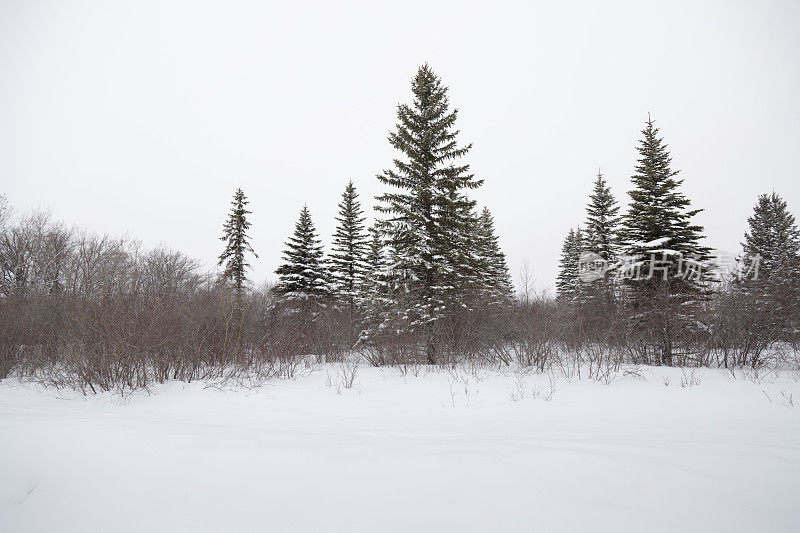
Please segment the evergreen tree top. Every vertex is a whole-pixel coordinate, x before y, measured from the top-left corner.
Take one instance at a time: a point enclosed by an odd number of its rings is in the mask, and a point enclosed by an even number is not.
[[[284,263],[275,270],[280,279],[275,291],[285,295],[302,298],[321,296],[328,293],[328,274],[323,259],[323,252],[321,242],[318,237],[308,208],[305,204],[302,209],[293,234],[287,241],[283,256]]]
[[[773,191],[771,194],[763,194],[759,197],[752,216],[748,218],[749,231],[745,233],[745,240],[742,244],[744,252],[748,254],[761,256],[762,265],[760,269],[767,276],[772,272],[784,265],[797,262],[800,257],[800,234],[794,216],[788,209],[787,203]]]
[[[219,258],[218,266],[225,264],[225,268],[220,279],[233,282],[235,289],[239,292],[243,291],[246,281],[245,270],[251,266],[245,258],[246,253],[251,253],[257,258],[258,256],[251,247],[247,231],[251,225],[246,216],[251,213],[246,207],[249,203],[241,188],[238,188],[231,203],[231,210],[227,220],[223,227],[223,234],[220,240],[226,241],[226,246]]]
[[[620,209],[601,171],[598,171],[593,187],[593,191],[590,197],[590,202],[587,208],[587,213],[591,219],[593,216],[602,222],[606,222],[613,219]]]
[[[351,179],[347,185],[342,195],[342,199],[338,205],[339,209],[339,213],[335,218],[338,224],[334,237],[334,243],[349,246],[347,247],[357,246],[365,240],[363,235],[365,218],[358,198],[358,194]]]
[[[452,130],[458,115],[458,109],[449,110],[448,89],[428,66],[423,64],[412,81],[413,105],[401,104],[397,107],[398,122],[396,131],[389,133],[390,144],[406,155],[408,161],[394,160],[395,169],[386,171],[378,177],[381,182],[402,189],[416,191],[421,203],[432,202],[436,195],[429,189],[436,188],[447,191],[453,196],[452,200],[464,202],[464,198],[458,198],[457,192],[462,189],[474,189],[484,183],[469,173],[469,165],[454,165],[455,160],[467,154],[473,145],[459,146],[457,142],[458,130]],[[379,211],[400,214],[405,210],[399,205],[409,200],[408,196],[400,193],[386,193],[378,199],[388,205],[379,206]]]
[[[476,233],[477,241],[476,245],[478,258],[481,263],[479,269],[483,277],[481,281],[486,289],[493,294],[497,301],[505,301],[513,295],[513,289],[505,256],[500,247],[499,240],[494,228],[494,218],[488,208],[484,206],[478,219],[478,229]]]
[[[559,264],[559,272],[556,283],[557,295],[559,299],[573,300],[577,295],[580,281],[578,265],[583,244],[583,233],[579,227],[570,229],[563,242]]]
[[[483,184],[460,159],[468,153],[472,145],[460,145],[457,139],[459,132],[455,128],[458,111],[449,109],[448,90],[426,63],[419,68],[412,81],[413,103],[398,105],[396,130],[388,135],[390,144],[400,152],[392,167],[377,176],[380,182],[391,188],[377,199],[376,211],[384,216],[376,222],[386,247],[390,266],[385,281],[390,290],[404,294],[409,307],[400,314],[416,325],[437,321],[448,307],[466,308],[465,296],[476,285],[475,232],[478,226],[474,200],[470,199],[467,192]]]
[[[703,210],[699,209],[689,209],[691,202],[679,189],[684,181],[676,178],[679,172],[671,169],[672,158],[652,119],[648,116],[637,150],[640,156],[635,167],[636,172],[631,178],[635,188],[629,192],[631,200],[628,212],[624,220],[623,234],[629,253],[636,254],[647,253],[646,243],[657,241],[662,243],[660,247],[695,256],[699,259],[707,259],[709,250],[698,242],[702,237],[703,227],[692,223],[690,219]]]
[[[305,204],[301,210],[299,218],[295,225],[295,230],[293,235],[288,239],[284,253],[284,259],[290,259],[295,257],[295,254],[304,254],[304,257],[315,257],[319,254],[321,257],[322,249],[321,241],[317,236],[316,230],[308,208]]]
[[[362,284],[365,268],[364,261],[368,246],[364,223],[365,219],[354,184],[351,180],[346,187],[339,205],[339,213],[336,219],[338,223],[334,234],[330,259],[330,268],[333,284],[333,288],[338,298],[353,307],[358,286]]]
[[[616,258],[618,244],[617,229],[620,219],[618,213],[620,208],[601,172],[598,172],[587,209],[586,234],[587,246],[589,250],[599,255],[608,261],[612,261]]]

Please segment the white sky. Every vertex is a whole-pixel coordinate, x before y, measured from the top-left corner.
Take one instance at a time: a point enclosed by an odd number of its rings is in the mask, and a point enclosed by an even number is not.
[[[222,245],[218,239],[234,189],[241,185],[252,202],[252,243],[259,255],[251,277],[257,282],[272,277],[302,204],[307,202],[326,246],[333,230],[336,207],[347,180],[352,177],[367,208],[382,190],[375,176],[396,157],[385,137],[394,126],[396,103],[410,101],[410,81],[420,63],[427,61],[450,88],[451,103],[460,109],[461,141],[475,143],[468,161],[486,184],[475,196],[494,212],[498,232],[516,278],[524,259],[529,262],[540,288],[553,285],[562,238],[570,226],[582,223],[593,178],[601,166],[617,197],[625,202],[636,157],[635,146],[648,111],[656,118],[695,206],[706,209],[699,217],[713,247],[736,252],[757,194],[774,190],[785,198],[796,215],[800,212],[800,2],[667,2],[437,3],[347,4],[202,2],[45,2],[1,0],[0,5],[0,189],[17,209],[50,208],[56,218],[99,232],[131,235],[150,247],[162,243],[213,265]]]

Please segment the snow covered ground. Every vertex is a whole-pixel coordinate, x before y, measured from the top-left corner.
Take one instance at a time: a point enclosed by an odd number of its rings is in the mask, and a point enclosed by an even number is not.
[[[336,369],[327,365],[294,380],[272,382],[257,389],[221,389],[174,383],[124,398],[109,394],[92,398],[3,381],[0,385],[0,531],[68,532],[73,531],[273,531],[800,531],[800,382],[789,374],[756,382],[709,370],[699,371],[699,384],[683,387],[681,369],[642,369],[643,379],[628,375],[609,385],[587,380],[549,382],[548,376],[483,373],[472,375],[438,371],[404,376],[394,369],[361,368],[352,390],[336,385]]]

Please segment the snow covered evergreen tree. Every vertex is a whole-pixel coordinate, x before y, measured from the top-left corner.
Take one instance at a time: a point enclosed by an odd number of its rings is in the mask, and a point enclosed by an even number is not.
[[[619,248],[619,206],[601,172],[598,171],[586,210],[587,214],[581,254],[596,254],[600,257],[583,257],[585,273],[578,286],[580,295],[577,299],[581,304],[583,314],[595,324],[614,316],[616,309],[617,285],[611,274],[615,271]]]
[[[565,238],[562,247],[561,257],[559,263],[559,272],[556,284],[557,294],[558,300],[568,301],[572,301],[578,296],[580,288],[579,285],[581,283],[578,274],[578,265],[583,245],[583,234],[579,226],[578,228],[570,228],[569,232]]]
[[[355,333],[354,329],[359,319],[358,298],[359,292],[364,283],[366,268],[365,261],[369,245],[365,232],[363,211],[354,185],[351,180],[346,187],[339,205],[339,214],[336,219],[338,223],[333,239],[332,250],[330,257],[329,266],[333,294],[339,304],[347,314],[349,323],[351,345],[355,340]]]
[[[734,285],[738,293],[747,295],[753,307],[753,313],[759,317],[760,327],[770,329],[785,338],[796,334],[800,329],[800,234],[794,217],[788,209],[787,203],[778,195],[774,193],[760,195],[752,216],[747,219],[749,228],[745,235],[745,240],[742,244],[745,255],[743,259],[745,277]]]
[[[369,235],[367,252],[364,259],[365,274],[362,279],[362,283],[360,291],[360,298],[363,304],[367,305],[369,301],[373,300],[377,295],[381,284],[380,277],[384,272],[386,268],[386,261],[384,255],[384,246],[379,232],[375,226],[371,226],[368,231]]]
[[[800,232],[796,224],[795,217],[789,211],[786,202],[774,192],[760,195],[752,216],[748,218],[749,229],[745,234],[745,241],[742,245],[745,254],[752,256],[760,256],[759,269],[759,278],[768,280],[771,276],[785,274],[795,268],[800,257]]]
[[[469,172],[469,165],[456,163],[470,150],[471,145],[459,146],[456,139],[458,132],[454,128],[458,110],[449,110],[447,89],[426,63],[418,71],[412,82],[413,101],[411,105],[399,105],[397,130],[389,135],[390,144],[402,153],[402,157],[395,160],[395,168],[383,171],[377,178],[392,190],[378,197],[376,210],[384,216],[377,224],[390,255],[389,269],[385,278],[388,292],[393,293],[399,305],[387,320],[404,322],[407,327],[425,329],[427,358],[431,362],[436,361],[432,324],[447,315],[447,310],[465,305],[465,287],[471,287],[474,274],[473,245],[475,228],[474,201],[469,199],[466,192],[483,184]]]
[[[648,340],[653,352],[650,356],[651,362],[672,365],[674,339],[697,327],[697,305],[704,295],[702,263],[708,259],[709,249],[701,244],[703,228],[693,223],[692,218],[702,210],[690,208],[691,201],[679,190],[683,180],[676,179],[678,172],[671,169],[671,155],[649,115],[637,150],[640,156],[633,179],[634,189],[629,192],[631,199],[629,208],[622,221],[621,234],[629,272],[635,272],[626,280],[626,292],[631,320],[636,322],[639,330]]]
[[[342,200],[339,205],[339,214],[336,219],[338,223],[333,239],[332,249],[329,266],[331,274],[332,288],[337,298],[348,306],[355,305],[356,294],[365,274],[365,261],[369,246],[364,224],[365,219],[357,193],[351,180],[347,186],[342,196]]]
[[[488,208],[484,207],[478,220],[478,230],[476,231],[478,252],[480,263],[479,273],[483,274],[482,283],[492,302],[507,302],[513,295],[513,289],[505,255],[500,248],[498,239],[494,227],[494,219]]]
[[[585,246],[586,250],[597,254],[610,263],[616,260],[618,252],[618,226],[620,219],[618,215],[619,207],[616,200],[601,173],[598,172],[587,209],[586,232]]]
[[[223,235],[220,239],[226,242],[225,249],[219,257],[218,266],[225,265],[219,280],[232,283],[234,289],[240,299],[247,283],[245,270],[250,267],[245,257],[248,252],[258,257],[250,245],[247,231],[251,225],[246,216],[251,213],[246,207],[249,203],[240,187],[235,193],[230,213],[226,222],[223,227]]]
[[[303,206],[299,219],[295,226],[294,234],[288,239],[283,256],[283,264],[275,270],[279,277],[279,282],[275,289],[283,301],[301,301],[321,303],[330,296],[329,277],[324,258],[323,250],[307,206]]]
[[[684,180],[675,179],[679,171],[670,170],[671,156],[652,119],[648,116],[646,126],[641,132],[643,136],[637,148],[640,158],[632,179],[635,188],[629,192],[631,200],[628,210],[622,220],[621,234],[626,255],[646,258],[656,248],[674,251],[699,260],[708,259],[709,248],[701,245],[703,227],[692,223],[692,219],[702,209],[689,209],[691,202],[679,189]]]

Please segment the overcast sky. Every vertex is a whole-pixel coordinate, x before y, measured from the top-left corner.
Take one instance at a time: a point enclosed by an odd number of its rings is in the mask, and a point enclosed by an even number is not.
[[[49,208],[57,219],[99,232],[135,237],[151,247],[162,243],[214,266],[221,247],[219,236],[234,189],[240,185],[251,198],[254,281],[270,279],[302,205],[307,203],[326,246],[333,230],[336,207],[348,178],[353,179],[369,212],[381,187],[374,175],[389,167],[395,154],[385,137],[395,124],[397,103],[410,101],[410,79],[426,60],[450,88],[450,103],[459,108],[461,140],[475,145],[467,160],[486,184],[474,196],[495,213],[497,229],[515,277],[527,260],[540,287],[552,287],[562,240],[569,227],[583,222],[587,197],[599,167],[620,201],[627,202],[637,139],[649,112],[654,116],[685,182],[684,190],[698,209],[711,246],[736,252],[757,194],[775,190],[800,214],[800,2],[553,2],[545,3],[457,2],[327,3],[151,2],[45,2],[0,0],[0,190],[18,210]]]

